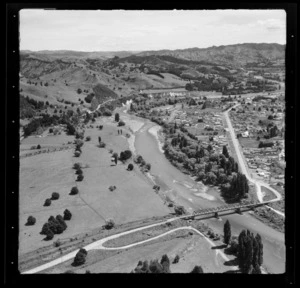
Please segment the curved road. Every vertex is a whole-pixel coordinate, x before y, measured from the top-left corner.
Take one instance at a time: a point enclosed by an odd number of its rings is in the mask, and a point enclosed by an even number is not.
[[[245,174],[246,178],[255,185],[257,194],[257,197],[260,203],[264,202],[263,201],[263,196],[264,196],[261,190],[261,187],[265,187],[272,191],[276,196],[277,198],[273,202],[281,200],[282,198],[281,194],[266,183],[253,179],[248,172],[248,170],[246,166],[247,165],[244,160],[240,149],[238,140],[237,139],[230,119],[228,113],[231,109],[236,107],[240,105],[240,102],[223,113],[225,117],[226,123],[227,123],[229,132],[234,146],[239,163],[239,167],[242,173]],[[268,207],[272,210],[283,217],[285,217],[285,214],[270,207]]]

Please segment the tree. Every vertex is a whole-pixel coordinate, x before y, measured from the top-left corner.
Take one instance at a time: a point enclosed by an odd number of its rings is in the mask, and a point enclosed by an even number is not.
[[[77,90],[78,95],[79,94],[83,93],[82,92],[82,91],[79,87]]]
[[[125,126],[125,122],[121,120],[118,122],[118,126]]]
[[[41,149],[41,147],[39,143],[36,148],[37,149]]]
[[[74,259],[73,264],[74,266],[78,266],[84,264],[86,260],[87,252],[85,249],[81,248],[77,253]]]
[[[90,141],[91,139],[90,135],[89,137],[88,135],[86,138],[86,141]]]
[[[81,168],[81,164],[77,162],[78,163],[74,163],[73,168],[73,169],[77,170]]]
[[[82,181],[84,178],[83,174],[79,174],[77,177],[77,180],[75,181]]]
[[[132,171],[134,167],[132,163],[131,163],[129,164],[128,165],[127,171],[128,169],[128,171]]]
[[[176,255],[173,261],[173,265],[174,264],[178,263],[180,259],[179,255]]]
[[[115,121],[118,122],[119,122],[120,118],[119,113],[116,113],[115,116]]]
[[[197,266],[197,264],[190,273],[204,273],[202,267],[201,266]]]
[[[66,220],[71,220],[72,216],[71,212],[67,209],[65,209],[64,214],[64,215],[63,219]]]
[[[63,228],[64,231],[67,227],[67,224],[65,222],[62,216],[61,215],[57,215],[56,218],[56,219]]]
[[[224,242],[227,246],[229,244],[231,237],[231,226],[228,220],[227,220],[224,225]]]
[[[80,168],[78,168],[75,173],[78,175],[82,175],[83,174],[83,170]]]
[[[50,200],[49,198],[45,200],[44,206],[50,206],[51,204],[51,198]]]
[[[126,150],[120,153],[120,157],[119,157],[122,162],[123,160],[123,162],[132,157],[132,152],[130,150]]]
[[[24,225],[30,226],[35,224],[36,222],[36,218],[32,216],[29,216],[27,220],[27,223]]]
[[[160,264],[162,265],[164,273],[170,273],[170,261],[169,257],[165,254],[164,254],[161,259]]]
[[[77,187],[76,186],[72,187],[72,188],[70,192],[70,195],[75,195],[79,193],[79,191]]]
[[[225,145],[223,146],[223,150],[222,154],[227,158],[229,158],[229,154],[227,148],[227,146]]]
[[[55,200],[59,199],[59,195],[60,197],[59,193],[55,192],[53,192],[52,195],[51,200]]]
[[[184,207],[182,206],[174,206],[174,210],[176,214],[177,215],[181,215],[186,214],[186,211]]]

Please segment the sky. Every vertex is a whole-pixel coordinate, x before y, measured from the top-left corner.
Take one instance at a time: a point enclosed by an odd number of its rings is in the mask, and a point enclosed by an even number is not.
[[[284,10],[180,10],[156,11],[144,10],[137,11],[123,10],[60,10],[24,9],[20,11],[20,49],[36,51],[45,50],[103,51],[138,51],[168,49],[181,49],[197,47],[201,48],[242,43],[273,43],[286,44],[286,14]]]

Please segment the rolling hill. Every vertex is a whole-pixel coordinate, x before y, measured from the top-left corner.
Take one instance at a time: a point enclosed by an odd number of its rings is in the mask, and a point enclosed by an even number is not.
[[[248,63],[255,63],[260,62],[267,63],[271,61],[285,60],[285,45],[281,45],[276,43],[266,44],[268,43],[243,43],[245,44],[240,44],[221,46],[214,46],[207,48],[195,48],[172,50],[145,51],[136,55],[139,56],[148,56],[152,55],[159,56],[171,56],[180,59],[195,61],[205,61],[221,65],[245,66]]]

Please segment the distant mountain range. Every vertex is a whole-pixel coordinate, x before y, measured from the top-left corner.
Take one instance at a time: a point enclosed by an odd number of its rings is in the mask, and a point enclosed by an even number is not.
[[[100,51],[86,52],[82,51],[62,50],[53,50],[55,51],[47,50],[35,51],[25,50],[21,50],[21,54],[42,55],[46,55],[52,57],[60,58],[64,57],[77,58],[99,58],[104,60],[110,58],[117,56],[122,58],[123,57],[127,57],[134,54],[140,53],[140,51],[130,52],[132,51]]]
[[[133,55],[142,57],[147,56],[170,56],[175,58],[193,61],[204,62],[202,61],[213,63],[220,65],[244,66],[250,63],[257,63],[282,62],[284,65],[285,53],[285,45],[274,43],[245,43],[243,44],[238,44],[222,46],[214,46],[207,48],[194,48],[171,50],[143,51],[105,51],[85,52],[65,50],[52,51],[46,50],[34,52],[27,50],[21,51],[21,54],[28,54],[37,56],[42,55],[57,58],[98,58],[103,60],[117,56],[117,57],[122,58],[128,57]]]
[[[172,50],[147,51],[136,54],[138,56],[148,56],[152,55],[163,56],[171,56],[176,58],[194,61],[204,61],[218,64],[231,65],[240,65],[242,66],[248,63],[254,63],[261,62],[265,63],[271,61],[285,60],[285,45],[274,43],[269,44],[265,43],[243,43],[245,44],[240,44],[221,46],[214,46],[207,48],[195,48]]]

